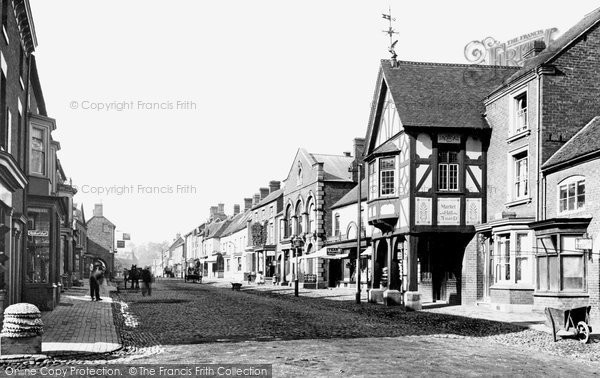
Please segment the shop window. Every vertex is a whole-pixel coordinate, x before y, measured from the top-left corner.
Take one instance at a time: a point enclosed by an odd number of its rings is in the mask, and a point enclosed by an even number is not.
[[[558,201],[559,213],[571,211],[583,210],[585,206],[585,179],[581,176],[576,176],[563,181],[559,184],[558,193]]]
[[[501,234],[496,236],[496,242],[494,258],[495,271],[494,272],[494,282],[513,283],[524,283],[526,284],[531,283],[532,276],[530,239],[529,233],[524,232],[510,232],[512,233]]]
[[[458,151],[439,151],[438,156],[438,189],[442,191],[458,191],[459,187],[458,183],[459,181],[459,176]]]
[[[586,269],[583,251],[575,249],[575,239],[581,235],[551,235],[538,238],[537,273],[537,290],[542,291],[550,291],[554,292],[563,291],[585,291]]]
[[[395,157],[390,158],[380,159],[379,163],[380,175],[380,196],[388,196],[396,194],[395,185]]]
[[[50,227],[50,213],[48,209],[37,208],[28,210],[28,223],[29,227],[28,232],[28,246],[27,251],[25,279],[26,283],[48,283],[49,281],[51,232]]]

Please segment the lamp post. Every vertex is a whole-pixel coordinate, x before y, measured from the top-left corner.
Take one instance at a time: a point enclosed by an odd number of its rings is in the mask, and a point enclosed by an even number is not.
[[[360,262],[361,244],[362,218],[361,215],[361,194],[362,190],[361,185],[362,178],[361,177],[361,170],[362,164],[357,163],[355,169],[354,166],[350,166],[349,171],[352,172],[357,172],[358,183],[357,206],[357,229],[356,266],[355,270],[356,280],[356,287],[355,302],[360,305],[361,301],[361,260]]]
[[[294,286],[294,294],[297,298],[298,297],[299,291],[299,275],[298,254],[299,250],[303,247],[304,243],[304,242],[300,236],[295,236],[292,240],[292,245],[294,246],[295,254],[295,270],[294,277],[295,275]]]

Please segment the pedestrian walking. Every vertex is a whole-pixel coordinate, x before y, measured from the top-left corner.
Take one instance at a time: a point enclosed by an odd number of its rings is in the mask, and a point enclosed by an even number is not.
[[[142,294],[144,297],[147,293],[149,297],[150,295],[151,297],[151,289],[152,275],[148,266],[147,266],[142,270],[141,274],[142,282]]]
[[[103,281],[104,277],[104,272],[101,265],[97,265],[94,269],[90,275],[89,282],[90,288],[90,292],[91,300],[101,301],[99,290],[100,290],[100,285]]]

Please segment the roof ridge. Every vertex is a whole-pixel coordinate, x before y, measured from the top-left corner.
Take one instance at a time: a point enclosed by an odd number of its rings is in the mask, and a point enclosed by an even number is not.
[[[327,156],[336,157],[351,158],[355,158],[352,156],[341,155],[331,154],[315,153],[311,153],[311,155]]]
[[[408,61],[399,60],[396,62],[400,64],[411,65],[427,65],[432,66],[455,67],[479,67],[487,69],[496,68],[503,68],[519,70],[523,67],[518,66],[498,65],[475,64],[461,63],[456,63],[434,62],[409,61]],[[390,59],[382,59],[381,62],[390,62]]]
[[[576,137],[589,127],[590,125],[594,124],[597,120],[600,121],[600,115],[596,115],[598,116],[593,117],[590,121],[579,130],[559,148],[556,152],[551,155],[543,166],[551,166],[554,164],[546,165],[554,158],[552,157],[558,156],[559,152],[561,152],[566,146],[570,145],[572,141],[574,141]]]

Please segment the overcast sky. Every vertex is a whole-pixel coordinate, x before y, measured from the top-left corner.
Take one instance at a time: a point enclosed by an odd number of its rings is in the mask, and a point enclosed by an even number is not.
[[[387,26],[381,15],[391,5],[398,35],[397,53],[400,60],[467,63],[463,53],[466,43],[491,36],[502,42],[536,30],[557,27],[562,33],[599,5],[597,1],[558,2],[513,0],[484,4],[480,1],[311,1],[85,0],[30,0],[39,44],[36,55],[49,116],[58,120],[54,138],[61,143],[60,159],[67,174],[80,189],[75,201],[84,204],[87,218],[91,217],[94,203],[104,203],[104,214],[121,230],[131,233],[133,243],[171,240],[177,232],[186,233],[206,220],[210,206],[223,202],[227,212],[273,180],[284,180],[299,146],[316,153],[337,154],[351,150],[353,137],[364,137],[380,58],[388,58],[388,37],[382,32]],[[112,193],[97,194],[104,187]]]

